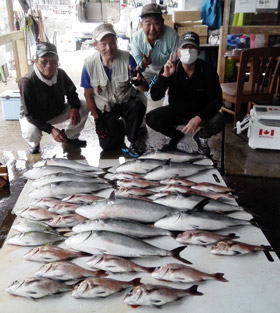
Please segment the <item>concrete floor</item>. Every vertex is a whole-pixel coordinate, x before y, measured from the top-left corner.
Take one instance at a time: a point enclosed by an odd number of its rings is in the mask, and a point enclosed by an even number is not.
[[[280,195],[278,191],[280,178],[279,150],[252,150],[248,145],[246,133],[237,136],[232,130],[233,126],[231,116],[227,116],[227,123],[225,131],[225,140],[224,167],[220,168],[223,164],[221,156],[221,142],[222,138],[220,134],[210,139],[210,145],[216,166],[222,173],[227,184],[234,189],[239,197],[238,203],[257,215],[256,219],[263,228],[264,232],[280,258],[280,235],[278,231],[280,222]],[[36,162],[42,159],[54,157],[63,157],[71,159],[84,159],[93,165],[98,166],[100,158],[117,157],[121,155],[119,151],[113,151],[109,153],[103,153],[99,145],[94,129],[94,123],[90,116],[80,137],[88,141],[87,147],[79,149],[57,143],[47,133],[43,136],[40,155],[32,155],[28,153],[27,145],[21,137],[18,121],[4,121],[2,109],[0,107],[0,136],[1,140],[0,155],[0,163],[8,166],[10,183],[9,187],[0,189],[0,247],[15,217],[10,213],[25,183],[22,173]],[[81,50],[70,52],[60,51],[60,66],[65,70],[75,83],[82,99],[84,91],[79,87],[81,70],[84,58],[93,52],[90,50]],[[160,149],[168,139],[148,128],[148,133],[140,139],[146,144],[147,149]],[[9,78],[7,85],[0,81],[0,91],[18,89],[14,78]],[[155,102],[149,99],[148,104],[148,110],[161,105],[161,101]]]

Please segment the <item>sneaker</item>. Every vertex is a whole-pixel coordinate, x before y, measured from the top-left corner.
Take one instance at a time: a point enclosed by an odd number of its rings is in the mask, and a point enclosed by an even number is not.
[[[29,153],[32,154],[39,154],[40,152],[40,145],[38,145],[34,147],[33,146],[29,146]]]
[[[80,147],[86,147],[87,143],[87,141],[78,139],[70,139],[68,138],[66,143],[69,144],[74,145]]]
[[[197,132],[193,137],[193,140],[197,143],[198,149],[197,148],[198,153],[208,156],[210,156],[211,152],[211,151],[208,145],[208,138],[204,138],[200,137],[199,136]]]
[[[162,148],[162,150],[172,150],[177,149],[177,145],[181,139],[182,140],[184,138],[184,134],[182,133],[178,133],[178,135],[176,135],[173,139],[172,137],[168,144],[165,144]]]
[[[138,147],[134,144],[130,144],[130,146],[129,147],[123,146],[122,149],[123,152],[134,158],[137,158],[141,156],[145,151],[144,151]]]

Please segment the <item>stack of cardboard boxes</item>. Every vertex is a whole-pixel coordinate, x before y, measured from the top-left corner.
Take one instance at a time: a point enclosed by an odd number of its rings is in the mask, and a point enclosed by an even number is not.
[[[208,41],[208,26],[206,25],[202,25],[201,13],[202,12],[197,10],[193,11],[189,10],[177,10],[172,12],[172,14],[163,14],[164,22],[164,23],[177,31],[179,37],[180,36],[186,32],[191,31],[195,32],[199,35],[200,39],[200,44],[206,44]]]

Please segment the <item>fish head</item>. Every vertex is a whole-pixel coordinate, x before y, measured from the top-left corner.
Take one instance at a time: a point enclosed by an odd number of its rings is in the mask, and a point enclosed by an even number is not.
[[[85,232],[83,232],[75,234],[65,240],[65,243],[71,247],[79,247],[79,245],[88,239],[91,234],[90,230]]]
[[[169,271],[169,269],[168,264],[164,264],[166,265],[163,265],[159,267],[158,267],[153,271],[151,275],[153,275],[151,276],[157,279],[159,279],[165,276]]]
[[[49,264],[46,264],[42,266],[36,271],[34,275],[37,277],[43,277],[50,269],[51,271],[52,265],[52,263],[47,263]]]
[[[40,248],[36,247],[37,248],[34,248],[28,251],[24,256],[24,258],[30,259],[31,258],[37,254],[38,252],[39,254]]]
[[[89,265],[92,267],[93,267],[98,264],[103,262],[104,258],[106,258],[106,255],[98,254],[99,255],[95,255],[86,263]]]
[[[74,288],[71,295],[75,298],[80,298],[87,290],[89,286],[88,287],[88,283],[87,280],[85,280],[83,281],[74,287]]]
[[[144,291],[143,290],[142,285],[138,285],[140,286],[137,286],[127,292],[124,298],[124,302],[129,305],[137,305],[142,296]]]
[[[165,229],[165,228],[169,228],[167,227],[175,225],[180,218],[181,214],[180,212],[174,212],[176,213],[171,213],[165,216],[154,223],[154,226]]]
[[[24,282],[24,280],[21,281],[17,280],[15,281],[5,290],[9,293],[13,295],[18,295],[20,290],[21,287],[22,289]]]
[[[210,253],[216,254],[220,253],[225,252],[228,250],[231,243],[230,241],[219,241],[214,245],[212,246],[210,251],[212,252]]]

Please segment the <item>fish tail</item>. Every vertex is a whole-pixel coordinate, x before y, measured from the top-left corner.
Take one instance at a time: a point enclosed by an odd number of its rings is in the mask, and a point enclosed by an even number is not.
[[[190,287],[191,288],[186,289],[187,292],[193,295],[203,295],[203,293],[202,293],[198,291],[197,292],[198,285],[194,285]]]
[[[258,228],[259,228],[263,229],[254,218],[253,218],[249,220],[249,223],[254,226]]]
[[[192,264],[191,262],[181,257],[179,256],[181,255],[179,255],[181,251],[182,251],[187,247],[185,246],[181,246],[176,248],[172,250],[171,249],[172,256],[178,260],[179,260],[184,263],[187,264]]]
[[[98,270],[96,273],[97,276],[108,276],[109,275],[108,272],[107,272],[103,270]]]
[[[263,245],[259,246],[261,247],[266,251],[270,251],[274,252],[275,251],[271,246],[267,245]]]
[[[214,275],[215,279],[220,281],[227,282],[229,281],[223,277],[224,275],[224,273],[215,273]]]
[[[152,273],[156,268],[157,267],[149,267],[147,268],[146,269],[147,274],[148,273]]]
[[[135,286],[142,284],[141,283],[141,278],[139,277],[134,279],[130,282],[134,285],[132,286]]]
[[[229,239],[235,239],[240,238],[238,235],[237,237],[235,233],[231,233],[229,234],[228,235]]]

